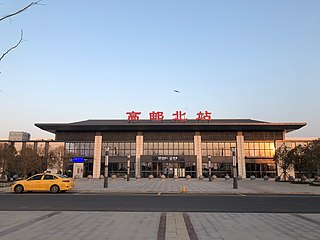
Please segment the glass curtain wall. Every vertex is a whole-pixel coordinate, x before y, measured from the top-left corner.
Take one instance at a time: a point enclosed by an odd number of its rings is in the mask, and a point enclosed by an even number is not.
[[[271,160],[273,159],[275,152],[275,144],[272,140],[272,142],[253,142],[249,141],[251,142],[245,142],[244,145],[244,150],[246,159],[246,161],[250,163],[246,163],[246,177],[249,178],[250,176],[254,176],[258,178],[261,178],[267,175],[268,176],[274,178],[276,174],[276,168],[275,164]]]
[[[169,156],[190,155],[194,155],[194,146],[193,142],[144,142],[144,146],[143,144],[144,150],[144,155],[156,155]]]
[[[72,157],[80,157],[84,158],[84,170],[83,168],[84,177],[86,177],[93,174],[93,164],[94,146],[94,142],[66,142],[65,144],[65,148],[66,156],[68,156],[71,158],[69,159],[70,163],[68,167],[67,165],[67,173],[65,173],[69,176],[72,176],[73,166],[71,160]]]
[[[170,141],[172,142],[164,141],[159,141],[155,142],[144,142],[143,147],[143,155],[150,156],[150,161],[146,162],[142,162],[141,167],[141,177],[147,177],[152,174],[155,177],[159,177],[164,174],[167,177],[173,177],[175,174],[179,177],[184,177],[187,175],[196,176],[196,168],[195,163],[190,162],[186,162],[184,155],[185,156],[189,156],[194,155],[194,143],[192,142]],[[156,155],[156,158],[151,157]]]
[[[127,165],[128,155],[130,155],[130,177],[134,177],[135,175],[135,165],[136,147],[136,143],[134,142],[103,142],[102,147],[101,173],[101,175],[104,175],[105,165],[105,152],[108,147],[109,149],[109,155],[108,172],[108,176],[115,175],[119,177],[123,176],[127,174]]]
[[[246,163],[246,177],[249,178],[252,176],[254,176],[258,178],[262,178],[265,176],[269,176],[267,177],[274,178],[276,175],[276,168],[275,164],[271,163]]]
[[[233,156],[232,155],[231,147],[236,147],[236,142],[230,142],[202,142],[202,156],[205,157],[209,158],[210,155],[211,157],[211,174],[221,178],[225,177],[227,175],[232,176],[232,163],[230,162],[226,162],[231,159],[229,158]],[[209,166],[208,162],[204,162],[202,165],[202,170],[204,178],[209,176]],[[226,157],[225,160],[224,159],[223,161],[224,157]]]

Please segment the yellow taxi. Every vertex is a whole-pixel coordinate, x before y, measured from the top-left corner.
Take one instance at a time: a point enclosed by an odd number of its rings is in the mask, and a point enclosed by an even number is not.
[[[49,191],[53,193],[64,192],[68,190],[71,190],[74,186],[74,180],[65,176],[57,174],[47,173],[40,173],[42,174],[37,174],[25,180],[21,180],[16,182],[12,185],[11,190],[16,193],[22,193],[26,191]]]

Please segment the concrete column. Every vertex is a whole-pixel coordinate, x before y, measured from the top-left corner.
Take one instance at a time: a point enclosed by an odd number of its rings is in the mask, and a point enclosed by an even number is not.
[[[202,175],[202,158],[201,135],[198,133],[196,133],[194,137],[194,149],[197,161],[196,163],[197,165],[197,178]]]
[[[136,153],[135,170],[135,176],[141,176],[141,155],[143,155],[143,135],[137,135],[136,138]]]
[[[93,168],[93,178],[99,178],[101,170],[101,163],[102,145],[102,136],[95,136],[94,151]]]
[[[236,137],[237,147],[237,151],[238,169],[238,175],[242,177],[243,179],[246,178],[246,170],[245,161],[244,144],[244,137],[242,134],[242,132],[238,132]]]

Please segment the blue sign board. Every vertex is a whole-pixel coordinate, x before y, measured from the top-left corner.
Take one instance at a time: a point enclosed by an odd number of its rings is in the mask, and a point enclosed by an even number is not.
[[[72,158],[72,162],[75,163],[84,163],[84,158],[74,157],[76,158]]]

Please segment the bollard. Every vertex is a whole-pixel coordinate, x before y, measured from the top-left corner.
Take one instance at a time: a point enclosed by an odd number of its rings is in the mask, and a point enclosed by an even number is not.
[[[182,187],[182,193],[186,194],[187,193],[186,186],[184,184]]]

